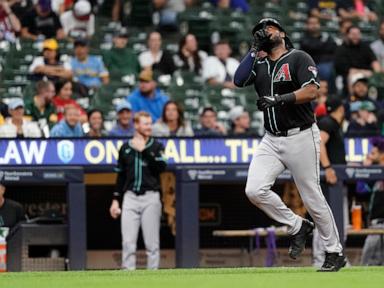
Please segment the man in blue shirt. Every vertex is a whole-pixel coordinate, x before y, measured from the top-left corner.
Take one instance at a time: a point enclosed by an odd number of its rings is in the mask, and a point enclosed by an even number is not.
[[[79,123],[80,117],[80,112],[78,108],[76,106],[72,105],[66,105],[64,111],[64,119],[62,120],[52,128],[50,135],[52,137],[83,137],[84,135],[80,122]]]
[[[88,42],[86,39],[77,39],[74,44],[75,53],[75,57],[72,57],[70,62],[73,73],[75,80],[84,85],[88,88],[98,88],[104,84],[105,85],[109,83],[109,72],[105,67],[101,56],[89,55],[89,51]]]
[[[134,130],[132,118],[132,108],[130,103],[125,101],[123,101],[116,106],[117,119],[116,123],[112,128],[109,133],[109,136],[119,136],[132,137],[134,133]]]
[[[153,72],[150,70],[143,70],[139,76],[139,88],[135,89],[127,98],[132,106],[132,110],[135,114],[135,112],[143,111],[148,112],[151,116],[154,123],[161,117],[163,109],[165,104],[169,99],[169,97],[161,92],[157,87],[157,84],[153,77]]]

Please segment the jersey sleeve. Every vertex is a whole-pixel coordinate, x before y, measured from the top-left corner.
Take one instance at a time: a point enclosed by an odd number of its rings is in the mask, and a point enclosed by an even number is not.
[[[333,128],[330,122],[327,118],[324,118],[322,119],[318,122],[318,126],[320,130],[325,132],[329,134],[330,135],[331,135],[333,131],[332,132]]]
[[[306,53],[300,50],[300,54],[297,54],[296,63],[296,75],[298,83],[301,87],[303,87],[309,84],[314,84],[318,86],[316,87],[320,87],[320,82],[318,74],[318,70],[312,58]]]

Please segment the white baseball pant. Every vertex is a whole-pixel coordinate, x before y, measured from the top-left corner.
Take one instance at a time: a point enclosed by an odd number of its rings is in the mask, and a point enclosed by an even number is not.
[[[144,242],[146,248],[147,260],[147,269],[158,269],[160,258],[160,241],[159,239],[160,229],[161,209],[160,192],[148,191],[143,195],[138,195],[128,190],[124,195],[122,207],[122,217],[121,221],[122,239],[122,265],[123,269],[132,270],[136,269],[136,254],[137,240],[140,227],[141,226],[143,234]]]
[[[274,183],[278,175],[282,173],[285,169],[289,169],[298,188],[300,195],[307,210],[313,219],[319,231],[320,236],[324,243],[327,252],[342,252],[342,247],[333,215],[321,190],[320,183],[320,169],[319,165],[320,149],[320,133],[316,124],[313,124],[311,128],[301,131],[294,131],[298,133],[285,137],[279,137],[266,133],[256,151],[249,168],[246,189],[246,195],[253,204],[265,212],[268,216],[277,221],[288,226],[288,233],[292,235],[296,234],[300,229],[302,222],[302,218],[294,213],[285,205],[277,194],[270,190]]]

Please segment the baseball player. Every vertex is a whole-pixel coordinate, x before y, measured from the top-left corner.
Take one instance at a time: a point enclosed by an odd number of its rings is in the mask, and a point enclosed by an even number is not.
[[[296,215],[285,205],[277,194],[270,190],[275,180],[285,169],[289,169],[299,190],[302,199],[307,209],[317,226],[320,236],[325,243],[326,253],[325,261],[319,271],[337,271],[345,266],[345,259],[333,215],[324,197],[320,187],[319,167],[320,145],[320,132],[315,122],[314,115],[310,102],[314,100],[319,84],[315,63],[309,55],[302,51],[294,49],[281,24],[273,18],[264,18],[252,30],[254,42],[249,52],[243,60],[235,73],[234,82],[236,86],[243,87],[253,84],[258,95],[257,105],[259,110],[263,111],[266,132],[250,164],[246,188],[246,194],[252,203],[261,209],[273,219],[289,227],[288,232],[291,236],[289,255],[292,259],[296,259],[304,250],[307,237],[311,234],[314,227],[313,223]]]
[[[112,204],[110,208],[110,214],[115,219],[122,213],[121,223],[123,252],[122,255],[122,268],[133,271],[136,267],[136,259],[135,254],[138,234],[140,226],[142,227],[143,236],[147,254],[147,269],[158,269],[160,257],[159,248],[160,218],[161,217],[160,184],[159,174],[165,170],[166,164],[163,154],[164,148],[162,144],[151,137],[152,131],[152,123],[151,116],[145,112],[137,112],[134,118],[135,134],[131,140],[120,147],[117,169],[118,174],[116,186],[116,190],[113,194]],[[118,201],[123,198],[121,210]]]

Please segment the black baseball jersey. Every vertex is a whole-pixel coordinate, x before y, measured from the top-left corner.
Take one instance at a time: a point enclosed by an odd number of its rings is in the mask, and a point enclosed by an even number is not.
[[[280,95],[293,92],[311,83],[315,84],[320,87],[317,69],[313,60],[308,54],[303,51],[295,49],[291,49],[284,54],[276,61],[272,61],[266,57],[255,61],[252,72],[254,75],[254,86],[259,96]],[[282,131],[286,131],[290,129],[309,125],[315,122],[313,110],[310,103],[298,104],[290,103],[286,103],[282,105],[269,108],[264,112],[264,125],[266,130],[272,133]]]
[[[116,189],[113,194],[114,199],[120,200],[124,193],[128,190],[140,195],[144,194],[147,191],[160,191],[160,181],[159,177],[160,173],[164,171],[166,167],[166,161],[164,157],[164,146],[153,138],[150,138],[147,143],[144,150],[140,152],[134,149],[129,142],[122,145],[119,152],[119,156],[117,166],[115,170],[118,174],[116,184]]]

